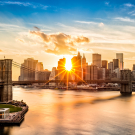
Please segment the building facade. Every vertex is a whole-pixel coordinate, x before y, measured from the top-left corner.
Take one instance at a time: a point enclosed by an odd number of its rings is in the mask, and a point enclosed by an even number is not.
[[[113,59],[113,70],[118,69],[116,68],[120,68],[120,59]]]
[[[135,71],[135,64],[133,64],[133,69],[131,70]]]
[[[26,81],[35,80],[35,72],[36,66],[38,62],[38,60],[34,60],[33,58],[29,58],[27,59],[24,60],[24,63],[21,64],[20,75],[21,82],[22,81]]]
[[[101,80],[105,80],[106,78],[106,69],[104,68],[98,68],[98,79]]]
[[[120,70],[121,70],[125,69],[124,68],[123,55],[123,53],[116,53],[116,59],[119,59],[120,61],[120,68],[119,66]]]
[[[92,64],[97,66],[100,67],[101,67],[101,54],[92,54]]]
[[[53,67],[49,77],[49,80],[58,80],[58,69],[57,71],[56,67]],[[56,86],[56,83],[49,83],[50,86]]]
[[[82,79],[85,80],[85,78],[86,66],[88,66],[88,62],[87,64],[85,56],[83,53],[82,64]]]
[[[112,71],[115,72],[117,74],[117,78],[120,79],[120,68],[118,68]]]
[[[65,76],[66,72],[65,66],[66,62],[66,58],[62,58],[64,59],[59,59],[57,68],[58,72],[58,80],[61,80],[66,79],[66,74]]]
[[[106,60],[102,60],[102,68],[108,69],[108,61]]]
[[[75,75],[75,80],[77,81],[78,79],[78,81],[82,79],[82,56],[81,57],[80,52],[78,52],[78,55],[73,57],[71,60],[72,66],[72,71]],[[83,60],[83,64],[86,64],[85,63],[85,57]],[[83,65],[84,66],[86,65]]]
[[[108,69],[112,70],[111,71],[112,74],[113,70],[113,62],[109,62],[108,65]]]
[[[97,80],[98,76],[98,67],[95,65],[89,65],[87,66],[86,67],[86,71],[85,78],[86,82],[88,80]]]

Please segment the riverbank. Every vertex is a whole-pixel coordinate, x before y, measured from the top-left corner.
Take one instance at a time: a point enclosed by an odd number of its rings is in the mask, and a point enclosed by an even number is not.
[[[9,116],[4,119],[0,119],[0,125],[5,125],[3,126],[8,125],[20,125],[21,123],[24,119],[24,117],[27,111],[28,111],[28,107],[25,103],[25,106],[19,106],[21,109],[21,111],[11,113],[10,111]],[[5,106],[7,105],[10,106],[12,105],[11,102],[13,101],[11,101],[7,103],[0,103]]]

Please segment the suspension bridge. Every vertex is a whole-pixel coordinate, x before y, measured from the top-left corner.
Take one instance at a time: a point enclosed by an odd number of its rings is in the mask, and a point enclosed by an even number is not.
[[[120,80],[88,80],[84,80],[80,79],[79,81],[77,80],[53,80],[55,79],[49,80],[37,81],[33,80],[29,81],[12,81],[12,66],[19,68],[23,68],[23,69],[34,73],[35,71],[36,73],[41,72],[36,70],[35,70],[22,65],[16,62],[11,59],[3,59],[1,60],[0,61],[0,101],[3,102],[7,101],[12,100],[12,86],[15,85],[24,85],[36,83],[47,83],[45,84],[52,82],[58,83],[63,82],[67,83],[70,82],[74,82],[91,83],[117,83],[121,84],[121,86],[120,93],[131,94],[132,92],[132,84],[135,84],[135,83],[132,79],[132,74],[131,70],[121,70],[121,75]]]

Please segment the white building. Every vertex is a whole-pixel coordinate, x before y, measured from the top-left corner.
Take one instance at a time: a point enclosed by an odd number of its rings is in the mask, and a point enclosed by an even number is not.
[[[0,108],[0,119],[4,119],[9,116],[9,108]]]

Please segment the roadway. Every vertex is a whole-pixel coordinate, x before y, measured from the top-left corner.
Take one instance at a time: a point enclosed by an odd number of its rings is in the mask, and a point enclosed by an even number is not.
[[[52,83],[58,83],[62,82],[67,83],[67,80],[52,80],[48,81],[50,80],[38,81],[32,80],[34,81],[12,81],[12,84],[15,85],[30,85],[34,83],[49,83],[47,82]],[[72,80],[68,80],[68,82],[79,82],[84,83],[82,82],[87,83],[113,83],[128,84],[129,82],[130,81],[116,80],[118,81],[114,80],[84,80],[86,81],[80,80],[76,81]],[[132,83],[135,84],[135,82]]]

